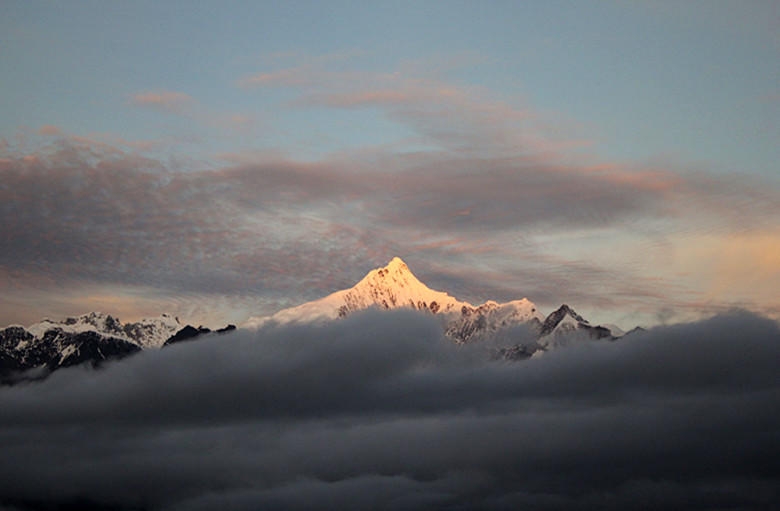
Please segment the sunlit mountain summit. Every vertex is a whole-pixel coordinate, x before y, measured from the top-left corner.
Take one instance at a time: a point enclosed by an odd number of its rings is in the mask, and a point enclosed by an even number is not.
[[[439,318],[447,336],[458,343],[478,341],[521,326],[534,333],[536,337],[553,337],[580,331],[587,333],[588,337],[597,338],[611,337],[612,333],[605,327],[594,327],[565,304],[545,318],[534,303],[526,298],[500,303],[490,300],[478,306],[459,300],[445,292],[431,289],[418,279],[400,257],[394,257],[386,266],[371,270],[366,276],[351,288],[337,291],[323,298],[280,311],[270,316],[252,317],[244,324],[243,328],[256,328],[271,324],[282,324],[298,322],[319,322],[335,320],[356,312],[372,308],[383,309],[411,309],[430,313]]]

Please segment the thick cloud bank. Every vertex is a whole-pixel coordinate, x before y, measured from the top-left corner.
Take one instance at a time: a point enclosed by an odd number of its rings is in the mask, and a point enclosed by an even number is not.
[[[445,340],[431,318],[404,311],[359,314],[325,327],[288,327],[238,333],[138,355],[97,372],[80,368],[60,371],[42,383],[0,389],[0,509],[129,509],[172,510],[247,509],[768,509],[780,505],[780,330],[775,322],[741,312],[698,323],[656,329],[615,342],[585,342],[518,363],[492,360],[482,346],[457,347]]]

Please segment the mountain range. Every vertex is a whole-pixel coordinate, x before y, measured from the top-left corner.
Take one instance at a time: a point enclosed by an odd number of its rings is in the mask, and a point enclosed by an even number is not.
[[[550,346],[555,338],[575,332],[597,339],[618,337],[623,334],[614,327],[594,326],[565,303],[548,316],[543,315],[535,304],[526,298],[501,303],[489,301],[479,305],[474,305],[451,296],[445,292],[430,289],[415,276],[404,261],[395,256],[385,267],[373,269],[361,280],[351,288],[335,292],[323,298],[280,311],[270,316],[252,317],[244,323],[243,328],[257,328],[272,324],[282,324],[294,322],[320,322],[334,320],[368,308],[390,309],[407,308],[430,313],[439,319],[446,335],[458,344],[485,340],[520,327],[530,331],[541,347]]]
[[[165,313],[153,318],[146,318],[134,323],[123,323],[113,316],[98,312],[93,312],[76,317],[70,317],[58,322],[47,319],[27,327],[13,325],[0,330],[0,383],[13,383],[19,380],[36,379],[44,377],[54,370],[88,363],[95,367],[108,360],[123,358],[146,349],[158,349],[164,346],[194,338],[212,332],[207,328],[181,325],[178,318]],[[232,324],[215,332],[220,333],[236,329]]]
[[[319,323],[332,321],[369,308],[388,309],[408,308],[432,315],[440,322],[444,334],[457,344],[474,343],[497,338],[507,342],[497,352],[498,356],[510,359],[526,358],[569,342],[576,337],[613,340],[623,334],[618,329],[592,324],[565,304],[546,316],[527,298],[500,303],[491,300],[476,306],[443,292],[430,289],[417,278],[400,258],[395,257],[386,266],[372,270],[353,287],[335,292],[323,298],[280,311],[270,316],[252,317],[240,327],[248,330],[292,323]],[[24,373],[24,379],[43,377],[55,369],[88,363],[97,367],[106,360],[122,358],[146,349],[154,349],[213,333],[206,327],[181,326],[178,318],[166,314],[132,323],[121,323],[118,319],[107,314],[94,312],[57,322],[46,319],[28,327],[10,326],[0,330],[0,381],[13,384]],[[232,324],[214,333],[222,333],[236,329]]]

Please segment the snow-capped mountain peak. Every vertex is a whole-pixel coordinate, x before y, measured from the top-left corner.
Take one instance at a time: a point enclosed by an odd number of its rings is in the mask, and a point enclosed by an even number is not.
[[[413,291],[430,291],[425,285],[421,283],[400,258],[394,257],[385,267],[372,270],[360,281],[351,290],[360,291],[367,291],[371,289],[400,289],[405,288]]]
[[[345,291],[343,296],[345,309],[340,307],[340,316],[353,311],[365,309],[374,306],[387,309],[405,307],[430,310],[435,313],[453,310],[465,304],[444,292],[432,290],[420,281],[399,257],[394,257],[385,267],[372,270],[352,288]]]
[[[544,318],[533,303],[525,298],[502,304],[492,301],[476,306],[451,296],[445,292],[430,289],[416,277],[402,259],[395,257],[385,267],[375,268],[351,288],[335,292],[323,298],[281,311],[271,316],[250,318],[242,327],[255,328],[270,323],[313,322],[331,320],[346,316],[354,312],[374,307],[384,309],[410,308],[431,313],[442,319],[446,334],[458,342],[467,342],[505,327],[534,320],[541,322]]]
[[[353,287],[335,292],[323,298],[281,311],[271,316],[249,318],[243,326],[248,328],[258,327],[270,322],[279,323],[320,321],[336,319],[357,311],[374,307],[388,309],[405,307],[428,310],[434,313],[459,310],[462,305],[468,305],[443,292],[430,289],[417,278],[402,259],[395,257],[385,266],[371,270]]]

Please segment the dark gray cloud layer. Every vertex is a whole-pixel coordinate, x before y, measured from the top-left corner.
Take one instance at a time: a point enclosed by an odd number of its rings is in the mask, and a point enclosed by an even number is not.
[[[468,160],[445,158],[408,158],[398,167],[399,157],[384,165],[393,171],[377,171],[340,162],[304,164],[286,161],[186,172],[168,172],[160,161],[127,154],[109,146],[62,140],[47,150],[0,160],[0,235],[5,248],[0,255],[0,270],[24,271],[60,282],[72,279],[104,283],[143,283],[179,291],[254,292],[259,281],[271,289],[289,289],[289,283],[258,268],[275,268],[301,276],[301,266],[336,255],[342,261],[357,253],[360,263],[375,257],[380,264],[395,254],[388,251],[413,252],[413,245],[400,240],[463,236],[543,225],[578,227],[610,224],[652,211],[660,193],[569,168],[556,168],[525,161]]]
[[[584,343],[517,364],[490,360],[483,346],[457,348],[443,339],[431,318],[400,310],[392,313],[366,312],[322,328],[299,326],[244,332],[139,355],[98,372],[78,369],[60,371],[40,384],[0,389],[0,503],[24,509],[55,509],[64,503],[131,509],[594,509],[768,509],[780,503],[780,375],[780,330],[777,323],[745,313],[734,313],[698,323],[659,328],[612,343]]]

